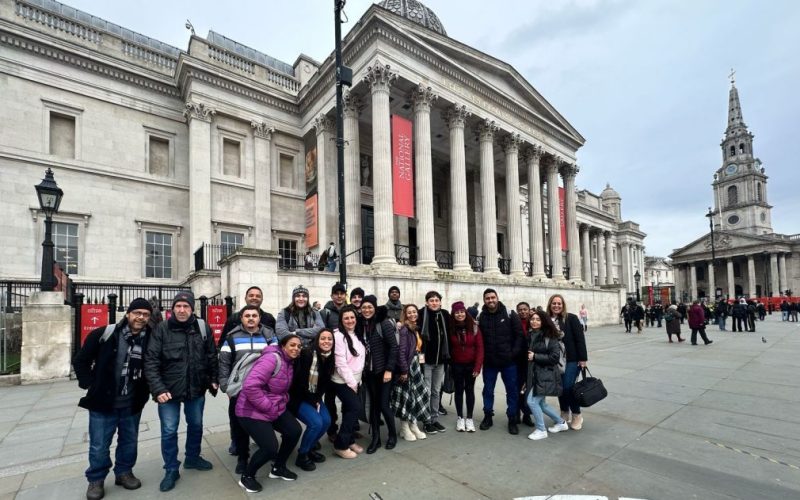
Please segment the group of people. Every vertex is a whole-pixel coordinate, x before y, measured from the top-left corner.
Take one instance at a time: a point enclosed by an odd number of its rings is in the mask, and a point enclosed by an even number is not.
[[[439,291],[428,291],[424,305],[402,304],[398,286],[390,287],[387,302],[379,305],[377,297],[355,287],[349,294],[338,282],[331,289],[330,300],[319,311],[311,306],[307,288],[296,286],[289,304],[274,317],[262,309],[263,292],[255,285],[246,291],[245,306],[228,320],[216,345],[208,325],[194,314],[194,296],[183,291],[174,297],[170,318],[151,327],[152,304],[142,298],[132,301],[120,323],[92,331],[73,362],[79,383],[88,392],[79,405],[90,410],[89,435],[90,440],[87,499],[96,500],[104,497],[104,481],[112,466],[109,448],[116,432],[115,484],[131,490],[142,486],[133,473],[137,452],[138,425],[142,409],[150,397],[158,403],[165,474],[159,490],[171,491],[180,477],[177,436],[181,405],[187,422],[184,469],[211,470],[214,466],[201,456],[202,423],[206,392],[216,395],[219,389],[229,397],[230,454],[237,456],[238,484],[248,492],[262,491],[256,475],[263,466],[272,461],[268,477],[292,481],[298,476],[286,466],[290,456],[297,447],[296,466],[310,472],[327,459],[320,451],[326,434],[336,456],[347,459],[396,447],[399,437],[409,442],[447,431],[440,418],[448,413],[440,404],[446,377],[454,389],[457,432],[475,432],[475,380],[483,375],[481,431],[494,426],[494,392],[499,375],[505,388],[508,433],[517,435],[521,423],[534,428],[528,437],[538,441],[550,433],[582,429],[583,417],[571,390],[588,359],[584,333],[586,320],[568,311],[562,295],[552,295],[544,308],[533,308],[524,301],[512,308],[500,302],[497,290],[486,288],[480,312],[458,300],[446,311]],[[361,421],[369,424],[370,438],[366,448],[359,444]],[[558,396],[560,412],[547,405],[546,397]],[[553,421],[550,427],[545,426],[544,414]],[[250,456],[250,440],[258,449]]]

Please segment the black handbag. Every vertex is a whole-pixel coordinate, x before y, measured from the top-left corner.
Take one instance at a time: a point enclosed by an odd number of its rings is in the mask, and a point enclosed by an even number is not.
[[[443,384],[441,389],[443,393],[449,394],[453,394],[455,391],[454,380],[453,378],[451,365],[448,363],[445,367],[445,371]]]
[[[573,387],[573,395],[577,403],[582,407],[589,407],[602,400],[609,394],[600,379],[592,377],[588,369],[584,367],[581,372],[581,380],[575,383]]]

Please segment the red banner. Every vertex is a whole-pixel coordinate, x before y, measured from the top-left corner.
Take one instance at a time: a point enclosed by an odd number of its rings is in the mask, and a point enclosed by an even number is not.
[[[318,194],[315,193],[305,200],[305,242],[306,248],[312,248],[318,245]]]
[[[562,251],[568,251],[567,238],[567,234],[565,206],[565,192],[563,187],[558,187],[559,199],[559,215],[560,221],[561,243],[561,247]]]
[[[414,204],[413,144],[412,129],[412,122],[402,117],[394,115],[391,117],[392,135],[393,208],[395,215],[403,216],[411,218],[415,217]]]
[[[227,310],[225,305],[208,305],[206,311],[206,318],[214,336],[215,344],[219,342],[223,329],[227,319]]]
[[[655,303],[654,300],[654,290],[652,286],[649,286],[648,289],[648,301],[651,306]]]
[[[82,346],[89,333],[98,328],[108,324],[108,308],[107,304],[81,304],[81,336],[80,341]]]

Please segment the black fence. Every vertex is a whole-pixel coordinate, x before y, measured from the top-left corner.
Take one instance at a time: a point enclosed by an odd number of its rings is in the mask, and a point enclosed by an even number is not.
[[[506,275],[510,274],[510,268],[511,260],[509,259],[505,259],[499,258],[498,261],[498,269],[499,267],[501,273]]]
[[[29,296],[40,290],[40,281],[0,281],[0,304],[2,304],[3,311],[9,313],[16,312],[20,312],[27,303]]]
[[[212,271],[216,271],[220,270],[219,261],[239,249],[242,245],[229,244],[219,245],[203,243],[194,253],[194,267],[195,271],[207,270]]]
[[[406,265],[415,266],[417,262],[417,247],[413,247],[406,245],[395,244],[395,258],[397,263],[401,265]]]
[[[442,250],[435,250],[435,259],[439,268],[444,269],[453,269],[454,265],[454,251]]]
[[[474,272],[484,272],[485,265],[484,262],[484,255],[470,255],[469,258],[470,266]]]

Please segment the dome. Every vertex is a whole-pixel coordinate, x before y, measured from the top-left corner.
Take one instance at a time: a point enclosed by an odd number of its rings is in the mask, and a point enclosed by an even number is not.
[[[602,191],[601,196],[604,200],[613,198],[617,199],[621,199],[621,198],[618,192],[616,192],[607,182],[606,188]]]
[[[446,36],[446,32],[441,22],[436,14],[430,9],[417,0],[383,0],[377,4],[383,8],[391,12],[423,26],[438,33]]]

